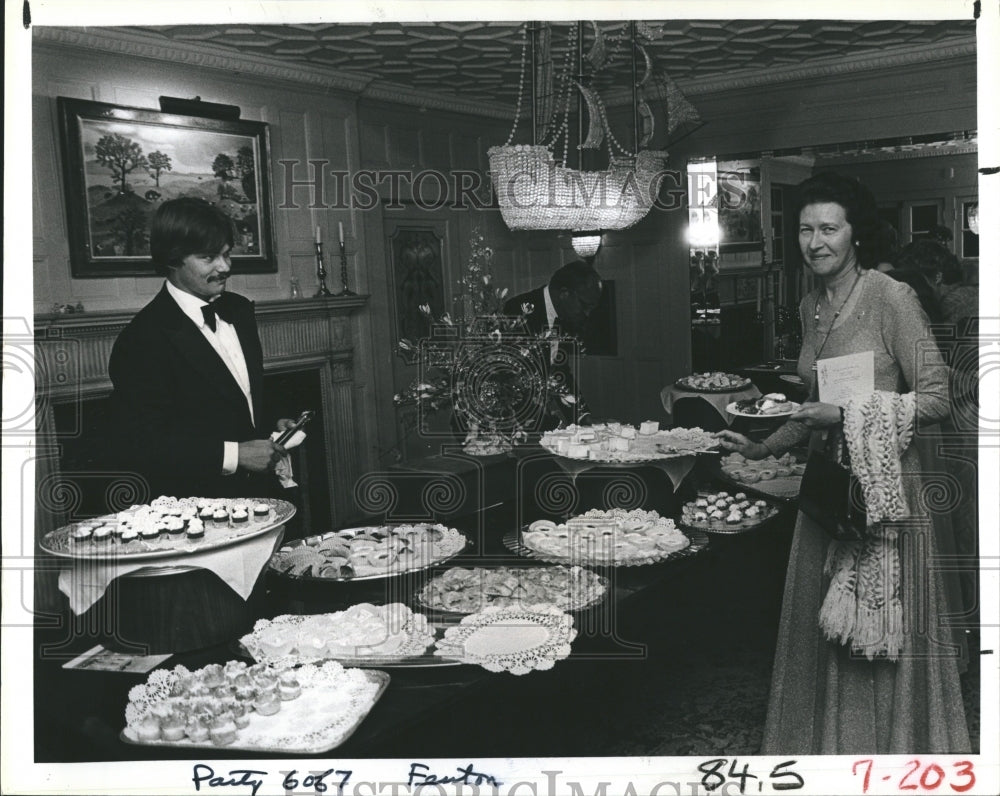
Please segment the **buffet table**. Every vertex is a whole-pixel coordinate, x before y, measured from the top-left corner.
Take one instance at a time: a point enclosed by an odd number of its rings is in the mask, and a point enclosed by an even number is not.
[[[570,657],[549,670],[517,676],[468,665],[389,668],[390,684],[363,723],[329,756],[403,758],[421,755],[452,756],[601,755],[600,735],[578,722],[580,693],[590,694],[587,712],[613,716],[616,698],[639,671],[655,669],[657,661],[719,646],[718,655],[726,660],[744,644],[769,644],[776,627],[794,512],[785,511],[749,533],[713,537],[710,545],[696,554],[656,564],[607,570],[608,594],[597,606],[574,613],[578,632]],[[35,627],[35,745],[37,762],[255,757],[249,752],[216,748],[194,755],[190,750],[130,745],[120,739],[129,689],[145,681],[148,675],[62,669],[63,664],[96,643],[82,628],[46,627]],[[549,473],[560,476],[555,464],[536,450],[523,449],[512,455],[467,462],[460,455],[400,468],[410,475],[451,473],[459,479],[470,473],[489,484],[474,510],[463,500],[443,521],[468,533],[474,544],[446,566],[478,564],[530,566],[542,564],[514,556],[502,538],[538,512],[531,492],[518,488]],[[386,581],[301,585],[269,571],[247,604],[257,616],[330,611],[361,601],[386,601]],[[163,666],[182,664],[191,669],[240,657],[235,642],[170,657]],[[668,502],[673,504],[694,494],[694,479],[704,475],[697,466]],[[500,712],[511,713],[500,732],[490,718]],[[608,478],[620,477],[621,470],[608,470]],[[646,477],[668,480],[654,470]]]

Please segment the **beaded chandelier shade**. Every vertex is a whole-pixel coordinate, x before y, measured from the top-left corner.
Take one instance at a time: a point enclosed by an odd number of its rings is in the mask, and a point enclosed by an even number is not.
[[[631,23],[616,40],[606,41],[599,25],[593,21],[593,42],[587,53],[583,54],[584,23],[571,26],[560,70],[554,68],[557,57],[551,50],[550,24],[526,25],[521,62],[521,80],[513,128],[505,144],[488,150],[492,179],[503,219],[511,230],[567,230],[598,235],[605,230],[620,230],[633,226],[648,213],[658,196],[667,160],[667,151],[644,149],[662,129],[668,133],[686,121],[697,121],[697,114],[670,79],[656,79],[651,58],[643,44],[663,34],[645,23]],[[630,52],[633,76],[633,149],[622,145],[612,131],[605,106],[596,88],[603,67],[623,51]],[[530,102],[534,144],[513,144],[527,84],[527,52],[531,52]],[[600,149],[607,148],[608,169],[586,170],[580,167],[584,151]],[[571,112],[575,106],[578,124],[576,169],[569,164]],[[636,65],[640,56],[645,66],[641,79]],[[572,61],[574,47],[578,53],[575,73]],[[584,135],[584,107],[589,125]],[[584,61],[589,62],[589,72],[584,76]]]

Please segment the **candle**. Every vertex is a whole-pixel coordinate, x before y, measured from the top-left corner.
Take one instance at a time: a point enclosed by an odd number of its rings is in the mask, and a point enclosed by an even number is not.
[[[317,225],[316,228],[315,237],[315,241],[317,244],[321,243],[321,227]]]
[[[759,315],[761,308],[761,302],[762,298],[761,294],[762,284],[762,280],[757,280],[756,285],[756,310]]]
[[[345,241],[344,234],[344,228],[342,222],[338,222],[338,226],[339,242],[342,247]]]

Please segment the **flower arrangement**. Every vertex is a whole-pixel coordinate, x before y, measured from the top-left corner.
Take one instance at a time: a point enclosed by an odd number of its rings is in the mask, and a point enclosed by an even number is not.
[[[493,253],[478,228],[472,233],[471,252],[463,276],[458,281],[462,291],[456,300],[458,320],[446,313],[435,319],[428,305],[420,305],[420,311],[427,319],[431,334],[419,341],[400,339],[397,349],[407,362],[418,364],[418,375],[405,390],[393,397],[395,405],[416,407],[407,424],[428,434],[423,418],[425,413],[452,410],[452,429],[466,434],[465,451],[482,456],[502,452],[527,440],[528,433],[539,428],[551,416],[562,418],[577,404],[577,397],[558,373],[551,373],[551,353],[561,340],[550,331],[537,335],[530,332],[526,319],[534,307],[524,304],[518,316],[503,314],[503,304],[509,289],[494,286],[491,268]]]

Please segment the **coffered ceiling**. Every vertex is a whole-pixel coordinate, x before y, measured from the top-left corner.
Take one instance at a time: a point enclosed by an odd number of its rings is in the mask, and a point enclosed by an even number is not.
[[[517,99],[524,25],[478,21],[423,23],[249,25],[194,25],[159,27],[134,27],[129,29],[154,42],[210,48],[215,52],[255,56],[359,79],[381,91],[409,91],[492,107],[513,108]],[[838,72],[874,67],[882,57],[916,61],[973,53],[975,44],[974,21],[679,20],[642,23],[653,38],[647,46],[658,72],[665,72],[690,92],[736,75],[794,75],[799,68],[830,68]],[[583,25],[586,50],[595,41],[595,24],[600,26],[610,58],[606,79],[619,85],[628,85],[631,66],[627,57],[627,22],[607,21]],[[573,24],[553,23],[553,52],[562,60]]]

